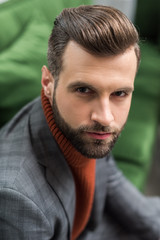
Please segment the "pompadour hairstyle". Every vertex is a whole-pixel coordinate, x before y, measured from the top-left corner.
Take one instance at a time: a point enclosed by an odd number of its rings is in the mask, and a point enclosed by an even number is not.
[[[63,10],[60,14],[55,20],[53,29],[49,39],[48,46],[48,65],[49,69],[56,80],[57,81],[61,70],[63,65],[63,55],[68,42],[73,41],[77,43],[85,50],[94,55],[105,56],[117,55],[126,51],[129,47],[134,46],[135,52],[137,59],[137,69],[140,61],[139,37],[138,33],[135,27],[131,21],[120,11],[114,8],[105,6],[97,5],[86,5],[75,8],[68,8]]]

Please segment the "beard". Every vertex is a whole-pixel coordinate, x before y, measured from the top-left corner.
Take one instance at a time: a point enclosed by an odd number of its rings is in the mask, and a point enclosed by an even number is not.
[[[56,124],[59,129],[68,140],[69,140],[76,150],[86,157],[89,158],[100,158],[104,157],[111,151],[119,136],[125,124],[123,126],[121,129],[109,127],[110,126],[104,126],[97,122],[96,122],[90,126],[82,125],[78,128],[77,129],[73,129],[64,119],[59,112],[55,97],[55,94],[53,97],[53,105],[52,107],[54,116],[54,120]],[[88,131],[91,132],[96,132],[94,131],[105,133],[111,133],[111,135],[106,139],[100,140],[102,139],[96,139],[90,138],[86,136]]]

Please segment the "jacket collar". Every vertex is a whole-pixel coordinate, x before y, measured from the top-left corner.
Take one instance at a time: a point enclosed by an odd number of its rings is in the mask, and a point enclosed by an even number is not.
[[[37,161],[46,168],[46,178],[48,182],[58,196],[61,202],[67,217],[71,234],[72,227],[74,218],[75,206],[75,187],[73,177],[70,169],[59,148],[51,133],[46,121],[42,108],[40,98],[38,98],[31,112],[29,121],[30,127],[31,140],[35,153],[37,157]]]

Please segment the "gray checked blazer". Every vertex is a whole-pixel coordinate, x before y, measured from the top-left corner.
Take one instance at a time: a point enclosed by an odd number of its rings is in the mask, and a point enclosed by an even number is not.
[[[40,98],[38,98],[22,109],[0,132],[0,240],[70,240],[73,223],[75,207],[75,187],[72,174],[63,156],[48,127],[42,110]],[[142,195],[127,181],[116,167],[113,158],[108,156],[108,157],[96,160],[96,181],[94,201],[90,218],[85,229],[78,238],[78,240],[158,240],[160,237],[160,202],[159,198],[147,198]]]

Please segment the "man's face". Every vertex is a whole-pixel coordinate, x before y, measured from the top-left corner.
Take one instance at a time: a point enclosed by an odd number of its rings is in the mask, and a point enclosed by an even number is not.
[[[76,149],[89,158],[99,158],[104,156],[109,152],[124,126],[127,119],[130,107],[132,94],[134,86],[134,81],[137,65],[137,59],[133,48],[128,49],[125,53],[116,56],[104,57],[99,57],[91,55],[84,50],[77,44],[71,41],[67,46],[63,58],[63,68],[59,76],[58,85],[53,91],[51,100],[56,124]]]

